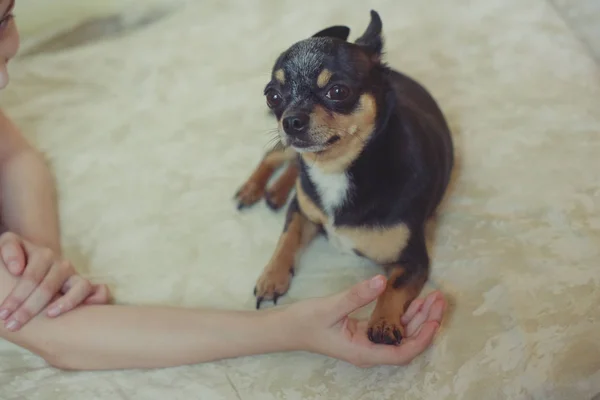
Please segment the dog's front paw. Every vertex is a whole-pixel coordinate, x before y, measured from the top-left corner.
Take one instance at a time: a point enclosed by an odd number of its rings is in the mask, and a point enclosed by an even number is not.
[[[372,317],[368,326],[368,336],[371,342],[378,344],[385,344],[394,345],[399,344],[404,336],[404,328],[400,321],[400,317],[392,319],[385,317]]]
[[[249,180],[236,192],[235,197],[238,203],[237,208],[242,209],[250,206],[261,200],[264,194],[264,186],[258,183],[253,180]]]
[[[265,197],[265,201],[269,208],[275,211],[279,210],[280,208],[284,206],[288,199],[289,192],[282,190],[277,187],[275,187],[268,190],[267,191],[264,196]]]
[[[293,268],[266,268],[259,278],[255,287],[254,292],[256,299],[256,309],[260,308],[262,302],[266,300],[272,300],[276,306],[278,298],[285,294],[289,289],[293,273]]]

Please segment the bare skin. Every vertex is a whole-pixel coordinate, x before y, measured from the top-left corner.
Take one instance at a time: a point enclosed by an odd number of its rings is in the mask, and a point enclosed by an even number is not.
[[[367,322],[351,318],[349,314],[375,300],[385,288],[386,280],[383,276],[377,276],[371,280],[360,282],[348,290],[328,297],[305,300],[288,306],[259,311],[234,311],[151,306],[99,305],[84,305],[58,318],[49,318],[42,312],[16,333],[0,327],[0,336],[39,355],[56,368],[70,370],[95,370],[170,367],[266,353],[290,351],[307,351],[333,357],[361,367],[380,365],[406,365],[429,347],[439,327],[445,305],[444,299],[438,291],[412,303],[403,320],[408,337],[400,346],[375,345],[367,338]],[[10,292],[18,280],[0,265],[0,300]]]
[[[60,230],[53,176],[42,155],[26,139],[4,113],[0,109],[0,214],[3,234],[0,240],[0,258],[12,274],[22,278],[11,293],[0,302],[0,319],[8,329],[17,330],[54,300],[53,307],[48,309],[49,316],[57,316],[83,303],[106,303],[109,298],[108,287],[101,285],[94,285],[79,275],[67,260],[63,259],[60,241]],[[13,0],[0,0],[0,90],[8,84],[7,62],[18,52],[19,39],[12,11],[14,4]],[[35,247],[26,248],[25,242],[31,242]]]

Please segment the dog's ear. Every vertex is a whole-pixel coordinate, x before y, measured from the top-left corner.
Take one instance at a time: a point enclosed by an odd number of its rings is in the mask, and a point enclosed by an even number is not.
[[[379,60],[381,56],[383,48],[382,23],[380,16],[376,11],[372,10],[370,12],[371,19],[369,24],[362,36],[356,39],[355,43],[362,47],[373,59]]]
[[[337,25],[335,26],[331,26],[320,31],[314,34],[312,37],[328,37],[337,38],[346,41],[350,33],[350,28],[346,26]]]

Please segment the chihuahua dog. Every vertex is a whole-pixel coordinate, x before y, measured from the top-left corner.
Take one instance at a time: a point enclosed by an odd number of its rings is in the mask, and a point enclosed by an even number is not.
[[[257,309],[265,299],[275,302],[288,291],[294,272],[295,261],[313,238],[322,233],[339,248],[367,258],[386,269],[389,277],[387,287],[377,301],[369,322],[368,338],[374,343],[399,344],[404,334],[401,318],[410,302],[418,296],[429,278],[430,262],[425,235],[425,223],[433,216],[446,193],[454,163],[454,149],[449,127],[442,112],[428,91],[415,81],[387,66],[382,60],[382,22],[377,12],[371,11],[369,24],[365,32],[353,43],[347,41],[350,29],[344,26],[333,26],[293,45],[279,56],[272,69],[271,79],[265,89],[266,103],[278,121],[279,143],[267,153],[237,194],[240,208],[253,204],[264,196],[268,204],[276,209],[285,205],[293,188],[295,193],[289,203],[284,226],[274,253],[258,280],[255,289]],[[273,173],[287,162],[287,167],[271,188],[265,189]]]

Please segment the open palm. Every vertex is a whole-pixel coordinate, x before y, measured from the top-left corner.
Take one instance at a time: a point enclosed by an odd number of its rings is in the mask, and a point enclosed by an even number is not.
[[[362,282],[344,292],[325,298],[306,300],[291,306],[297,322],[302,321],[301,329],[295,333],[301,337],[306,349],[335,358],[342,359],[361,367],[369,367],[375,365],[406,365],[430,346],[441,323],[446,305],[446,301],[440,291],[435,291],[423,298],[415,299],[409,306],[401,321],[405,328],[406,336],[399,345],[375,344],[368,339],[367,332],[368,321],[348,316],[353,312],[375,300],[385,290],[386,278],[381,275],[370,280]]]
[[[364,366],[371,366],[377,364],[403,365],[408,363],[429,347],[441,322],[446,303],[440,291],[435,291],[424,298],[420,298],[413,301],[402,319],[406,334],[401,343],[397,346],[382,344],[376,344],[370,341],[367,335],[368,321],[349,318],[341,322],[341,335],[348,339],[349,345],[355,349],[360,356],[359,365]]]

